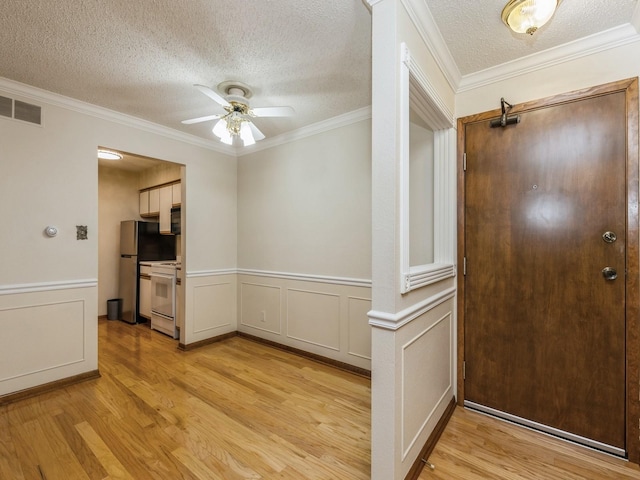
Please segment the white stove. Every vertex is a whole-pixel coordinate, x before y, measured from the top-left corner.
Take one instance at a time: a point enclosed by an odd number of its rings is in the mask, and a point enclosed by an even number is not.
[[[176,277],[178,262],[174,261],[162,261],[160,262],[151,262],[151,271],[150,275],[151,279],[151,328],[166,334],[174,338],[178,338],[178,332],[175,321],[176,313]]]

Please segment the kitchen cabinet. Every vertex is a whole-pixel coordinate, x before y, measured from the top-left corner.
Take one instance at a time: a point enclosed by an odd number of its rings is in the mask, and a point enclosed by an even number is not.
[[[180,206],[181,204],[181,183],[173,183],[175,184],[171,185],[172,191],[172,205],[175,206]]]
[[[146,191],[141,191],[139,195],[139,210],[140,216],[148,216],[149,214],[149,190],[144,190]]]
[[[159,198],[159,213],[160,233],[165,234],[171,234],[171,218],[172,196],[172,185],[168,185],[159,188]]]
[[[151,267],[140,265],[139,290],[139,315],[149,320],[151,319],[151,282],[150,271]]]
[[[148,214],[156,216],[160,214],[160,189],[156,188],[148,190],[149,194],[149,210]]]
[[[177,182],[161,186],[148,188],[139,192],[139,212],[141,217],[160,217],[160,229],[162,233],[170,233],[170,211],[172,207],[181,205],[181,183]],[[163,222],[167,222],[166,228],[163,228]]]

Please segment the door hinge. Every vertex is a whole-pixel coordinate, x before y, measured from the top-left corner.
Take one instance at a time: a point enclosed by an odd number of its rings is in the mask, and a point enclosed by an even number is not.
[[[463,361],[463,380],[466,379],[466,361]]]
[[[466,257],[463,257],[463,276],[466,276],[467,270],[466,265],[467,267],[467,264]]]
[[[464,153],[463,154],[463,171],[466,171],[467,167],[467,156],[466,152]]]

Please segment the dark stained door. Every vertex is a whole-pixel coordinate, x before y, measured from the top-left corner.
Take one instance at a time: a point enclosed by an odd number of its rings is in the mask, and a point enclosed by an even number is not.
[[[626,224],[626,117],[624,92],[616,92],[521,113],[521,124],[491,129],[487,121],[466,124],[465,225],[465,401],[480,405],[625,450],[625,262]],[[602,270],[607,267],[617,270],[616,280],[605,280]],[[603,237],[604,232],[615,232],[616,240],[609,243]]]

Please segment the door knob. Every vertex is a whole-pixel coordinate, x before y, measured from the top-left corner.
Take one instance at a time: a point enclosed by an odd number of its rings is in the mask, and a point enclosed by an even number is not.
[[[603,277],[608,281],[612,281],[616,279],[617,277],[617,272],[614,268],[610,267],[605,267],[602,271]]]
[[[606,231],[602,236],[603,240],[607,243],[612,243],[616,241],[617,237],[615,233],[611,231]]]

